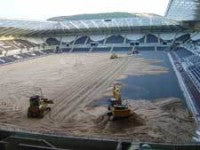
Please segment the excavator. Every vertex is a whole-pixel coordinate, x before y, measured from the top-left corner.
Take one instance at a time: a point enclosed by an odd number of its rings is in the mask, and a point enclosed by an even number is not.
[[[29,102],[30,100],[30,105],[28,109],[27,116],[29,118],[43,118],[46,111],[47,112],[51,110],[51,108],[47,106],[49,105],[47,104],[53,104],[53,101],[43,97],[44,96],[34,95],[30,97]]]
[[[110,100],[110,105],[108,106],[108,110],[109,110],[108,114],[111,118],[111,120],[117,119],[120,118],[126,118],[130,116],[131,115],[131,111],[130,108],[129,108],[127,103],[122,102],[121,93],[121,88],[120,84],[115,84],[113,87],[112,91],[113,95],[113,96]]]

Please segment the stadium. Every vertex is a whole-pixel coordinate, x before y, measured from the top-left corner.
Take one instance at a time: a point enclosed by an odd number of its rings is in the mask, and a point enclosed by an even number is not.
[[[169,0],[165,16],[149,13],[139,13],[117,12],[53,17],[43,21],[4,19],[0,19],[0,150],[19,149],[27,150],[32,149],[46,149],[50,150],[63,149],[79,150],[84,149],[115,149],[119,150],[138,149],[145,150],[152,149],[199,149],[200,133],[199,129],[200,125],[200,28],[199,18],[200,1],[196,0]],[[128,110],[132,113],[126,119],[121,116],[117,118],[116,110]],[[33,95],[41,97],[38,109],[29,114],[29,108],[35,105],[36,99]],[[45,113],[36,118],[29,118],[37,116],[35,112],[45,108]],[[120,86],[119,96],[115,96],[115,85]],[[115,101],[119,100],[120,104],[112,105],[114,96]],[[46,104],[52,104],[49,108]]]

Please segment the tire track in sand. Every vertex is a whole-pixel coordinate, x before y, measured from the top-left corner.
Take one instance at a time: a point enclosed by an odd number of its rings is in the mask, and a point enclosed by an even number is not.
[[[66,106],[68,106],[75,97],[79,97],[80,96],[84,93],[89,89],[93,87],[92,86],[94,83],[95,82],[101,78],[101,76],[99,76],[99,72],[106,74],[110,69],[106,66],[104,65],[101,67],[93,73],[91,74],[80,83],[81,82],[77,82],[77,84],[75,84],[75,86],[66,92],[63,92],[63,95],[62,95],[58,98],[62,100],[53,108],[53,110],[49,114],[49,118],[51,118],[54,122],[55,120],[55,119],[64,109],[69,108]],[[115,64],[117,63],[113,62],[110,64],[115,63]],[[63,107],[64,104],[66,107]],[[93,81],[93,84],[89,84],[92,83]]]
[[[49,114],[49,119],[52,119],[52,121],[58,122],[66,120],[66,119],[71,117],[74,113],[79,111],[81,109],[76,109],[78,108],[82,108],[84,107],[94,99],[91,97],[95,97],[95,95],[101,95],[101,93],[100,91],[104,90],[115,80],[115,76],[119,75],[127,65],[129,61],[126,59],[122,60],[118,60],[113,63],[112,66],[108,67],[105,68],[103,72],[101,69],[102,74],[99,76],[99,74],[96,74],[92,77],[88,76],[90,77],[86,80],[87,85],[89,82],[91,84],[84,86],[85,82],[81,83],[84,84],[78,89],[81,89],[81,91],[77,93],[76,93],[77,89],[77,88],[73,89],[74,91],[71,95],[70,97],[66,97],[69,101],[62,103],[62,107],[59,108],[56,113],[52,111],[53,112]],[[74,93],[75,93],[77,94],[75,96]],[[67,96],[66,94],[64,97]],[[91,81],[92,79],[92,83]],[[67,107],[67,111],[66,109]]]

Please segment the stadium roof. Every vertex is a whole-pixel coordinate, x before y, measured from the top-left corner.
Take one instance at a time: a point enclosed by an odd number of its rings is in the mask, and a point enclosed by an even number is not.
[[[200,0],[170,0],[169,5],[168,3],[168,8],[167,8],[165,16],[171,19],[184,21],[193,20],[200,20]]]
[[[50,18],[47,20],[54,21],[59,21],[74,20],[87,20],[102,19],[109,19],[113,18],[111,19],[118,18],[125,18],[134,17],[138,14],[134,14],[125,12],[114,12],[112,13],[105,13],[89,14],[82,14],[78,15],[66,16],[61,16]]]
[[[171,20],[161,16],[153,14],[143,14],[135,13],[137,14],[121,13],[103,13],[105,14],[82,15],[67,17],[58,17],[52,18],[47,21],[34,21],[16,20],[0,19],[0,36],[17,35],[28,35],[26,36],[53,34],[68,34],[72,33],[93,32],[101,32],[128,31],[126,32],[139,31],[137,30],[143,31],[146,29],[156,29],[165,31],[166,30],[180,30],[181,28],[179,22]]]

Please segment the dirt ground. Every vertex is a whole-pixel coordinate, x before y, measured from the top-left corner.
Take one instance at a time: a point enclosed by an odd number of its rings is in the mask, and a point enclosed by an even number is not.
[[[119,121],[119,120],[113,122],[106,116],[107,106],[95,106],[91,105],[95,100],[100,99],[104,96],[109,94],[112,86],[116,79],[124,78],[128,75],[133,75],[154,74],[165,73],[169,70],[160,66],[154,65],[160,62],[153,60],[146,60],[137,56],[129,56],[121,55],[121,59],[109,60],[110,54],[101,53],[97,54],[69,54],[53,55],[45,57],[8,65],[0,67],[0,127],[3,128],[13,129],[11,128],[47,133],[47,132],[59,134],[102,137],[114,139],[126,139],[135,141],[181,143],[189,142],[192,138],[195,128],[193,120],[182,105],[181,100],[174,98],[170,98],[152,102],[144,100],[129,100],[129,104],[133,114],[129,119]],[[40,87],[44,95],[50,99],[54,100],[52,107],[52,111],[45,115],[44,119],[27,119],[27,109],[29,105],[29,96],[40,93]]]

